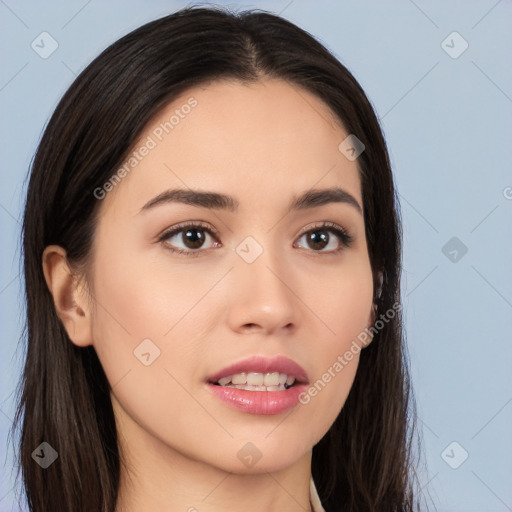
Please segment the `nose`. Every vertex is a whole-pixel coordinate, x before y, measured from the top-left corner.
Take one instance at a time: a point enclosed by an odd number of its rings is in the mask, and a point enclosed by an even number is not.
[[[298,286],[290,268],[286,268],[285,262],[275,257],[271,257],[269,251],[264,251],[254,262],[248,263],[238,256],[231,274],[231,282],[229,294],[228,324],[233,331],[241,333],[256,332],[262,334],[277,334],[281,332],[290,334],[296,330],[299,324],[301,304],[295,290]]]

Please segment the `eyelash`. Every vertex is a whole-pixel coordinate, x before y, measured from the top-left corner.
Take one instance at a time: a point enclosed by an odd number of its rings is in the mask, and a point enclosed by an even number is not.
[[[322,253],[330,255],[337,254],[352,244],[353,238],[345,229],[331,222],[326,221],[317,226],[315,226],[304,231],[299,235],[299,239],[309,233],[322,230],[334,233],[338,238],[340,242],[340,247],[334,250],[328,251],[310,251],[321,255]],[[188,229],[204,231],[214,238],[219,238],[219,233],[210,227],[200,222],[194,223],[187,223],[175,226],[161,234],[156,242],[164,242],[169,238],[179,233]],[[199,249],[195,250],[191,249],[186,250],[172,247],[164,243],[165,248],[173,253],[183,254],[187,256],[196,257],[209,249]]]

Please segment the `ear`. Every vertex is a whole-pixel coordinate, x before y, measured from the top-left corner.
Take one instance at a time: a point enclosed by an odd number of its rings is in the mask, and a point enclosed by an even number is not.
[[[368,329],[370,329],[375,323],[377,319],[377,310],[378,308],[377,303],[380,299],[382,293],[383,279],[383,272],[379,271],[377,274],[375,294],[374,292],[374,298],[370,312],[368,322]],[[373,340],[373,333],[366,342],[365,340],[364,347],[368,346]]]
[[[382,294],[383,282],[383,272],[382,270],[377,272],[376,279],[376,288],[374,296],[374,300],[375,302],[379,300]]]
[[[77,346],[84,347],[92,344],[92,336],[91,315],[89,310],[88,295],[87,290],[79,285],[78,280],[73,276],[68,263],[65,250],[61,246],[52,245],[45,248],[42,259],[43,270],[47,286],[53,298],[56,311],[71,341]]]

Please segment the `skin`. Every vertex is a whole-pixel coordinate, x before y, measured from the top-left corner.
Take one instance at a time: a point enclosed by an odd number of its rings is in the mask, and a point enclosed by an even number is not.
[[[61,247],[49,246],[43,256],[43,269],[58,313],[74,345],[94,346],[112,388],[111,395],[124,459],[117,512],[201,511],[308,511],[312,448],[329,429],[345,402],[357,371],[358,354],[308,403],[276,415],[254,415],[232,409],[211,394],[205,384],[206,377],[230,364],[251,355],[285,355],[304,367],[312,384],[348,349],[358,334],[373,323],[372,278],[362,214],[351,204],[336,202],[286,214],[290,200],[308,190],[340,186],[363,205],[357,161],[349,161],[337,147],[349,135],[322,101],[299,87],[275,80],[264,80],[248,85],[224,81],[190,89],[165,108],[141,134],[138,147],[156,127],[193,96],[198,103],[102,201],[87,279],[74,278]],[[149,200],[173,187],[232,194],[240,203],[238,213],[175,203],[165,204],[140,212]],[[219,232],[214,237],[207,235],[200,249],[189,248],[181,233],[158,243],[158,236],[168,228],[187,221],[199,221]],[[309,244],[303,233],[320,225],[325,220],[345,228],[354,240],[348,248],[326,227],[330,242],[326,248]],[[248,235],[254,238],[264,251],[253,263],[247,263],[235,250]],[[147,367],[132,352],[147,337],[160,349],[160,356]],[[246,467],[236,454],[248,441],[256,446],[262,457],[253,467]],[[169,246],[202,253],[197,257],[169,252]]]

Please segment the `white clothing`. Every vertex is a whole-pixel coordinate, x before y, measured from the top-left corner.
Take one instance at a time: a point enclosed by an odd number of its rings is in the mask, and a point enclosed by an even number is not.
[[[320,501],[316,487],[312,477],[311,476],[310,485],[310,502],[313,512],[325,512],[325,510],[322,505]]]

